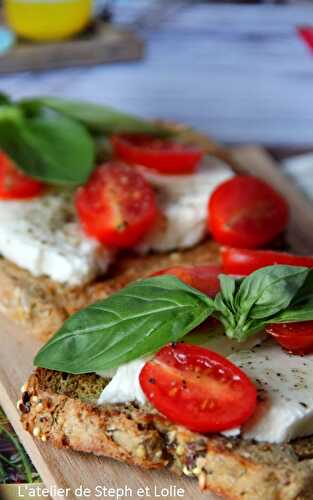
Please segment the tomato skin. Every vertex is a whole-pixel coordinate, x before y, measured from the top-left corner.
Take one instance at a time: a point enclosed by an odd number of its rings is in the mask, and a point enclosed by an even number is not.
[[[267,183],[253,176],[239,175],[220,184],[213,193],[209,201],[209,228],[215,240],[222,244],[240,248],[256,248],[261,247],[272,240],[285,229],[288,222],[288,205],[282,196],[271,188]]]
[[[268,250],[259,250],[241,249],[229,247],[223,247],[221,250],[221,255],[223,272],[227,274],[243,275],[247,275],[260,268],[271,265],[278,264],[301,266],[313,268],[313,256],[299,256],[287,253]]]
[[[4,153],[0,151],[0,200],[28,199],[37,196],[43,192],[44,188],[44,184],[41,182],[29,177],[17,168],[12,160]]]
[[[145,364],[139,376],[141,386],[147,398],[154,407],[171,421],[184,426],[193,431],[205,433],[212,432],[218,432],[239,426],[247,420],[253,413],[256,407],[256,388],[247,376],[236,366],[227,359],[216,353],[198,346],[184,343],[179,343],[164,347],[158,353],[155,358]]]
[[[223,272],[220,266],[212,264],[213,265],[179,266],[167,268],[153,273],[153,276],[162,275],[173,275],[175,276],[188,285],[201,291],[211,297],[214,297],[220,291],[220,284],[218,276]]]
[[[186,174],[193,173],[196,169],[198,164],[203,156],[203,151],[195,147],[186,146],[168,139],[159,139],[143,135],[128,135],[112,136],[111,141],[116,156],[127,163],[141,165],[155,170],[163,174]]]
[[[158,213],[154,191],[144,178],[134,169],[124,164],[110,162],[97,168],[92,174],[87,184],[77,190],[75,199],[76,209],[81,223],[86,233],[104,244],[120,248],[130,247],[138,242],[151,227],[155,221]]]
[[[286,350],[291,354],[302,355],[313,353],[313,321],[304,321],[302,322],[271,324],[267,326],[266,331],[269,334]]]

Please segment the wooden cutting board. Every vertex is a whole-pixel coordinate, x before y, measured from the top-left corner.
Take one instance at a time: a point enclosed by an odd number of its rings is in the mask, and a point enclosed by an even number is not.
[[[3,318],[0,318],[1,333],[0,370],[0,403],[7,414],[47,487],[70,488],[68,495],[52,494],[54,499],[75,499],[75,489],[81,485],[91,490],[91,494],[82,498],[97,498],[95,487],[104,485],[108,488],[125,488],[119,500],[133,498],[160,499],[161,489],[166,487],[169,494],[162,498],[171,499],[198,500],[200,495],[196,481],[186,478],[178,478],[165,471],[159,472],[143,471],[137,468],[118,463],[112,460],[63,450],[56,450],[48,445],[35,440],[21,428],[16,407],[20,387],[31,372],[33,356],[40,347],[40,342],[25,336],[24,332]],[[295,251],[313,253],[313,207],[282,173],[273,161],[263,150],[253,147],[244,147],[233,151],[244,172],[252,173],[266,180],[282,192],[288,200],[291,208],[291,220],[288,238]],[[141,488],[148,488],[143,498],[137,491]],[[209,494],[204,494],[203,498],[209,500],[215,498]],[[177,488],[182,488],[182,496],[179,496]],[[125,491],[126,486],[130,489]]]
[[[10,73],[24,71],[35,71],[78,66],[85,66],[139,59],[143,57],[144,49],[144,42],[133,33],[125,30],[116,28],[107,24],[99,22],[93,31],[76,38],[55,43],[33,43],[25,41],[19,41],[7,52],[0,55],[0,74]]]

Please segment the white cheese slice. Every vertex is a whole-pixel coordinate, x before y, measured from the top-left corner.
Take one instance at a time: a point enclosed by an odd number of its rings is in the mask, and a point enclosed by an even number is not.
[[[104,389],[99,398],[97,404],[100,405],[110,403],[126,403],[132,401],[136,401],[142,405],[146,403],[147,399],[141,388],[139,381],[139,376],[141,371],[147,360],[148,359],[142,359],[135,360],[120,366],[115,372],[112,379]],[[110,372],[97,373],[105,378],[110,378],[112,375],[112,371]]]
[[[124,403],[132,401],[136,401],[143,405],[148,401],[141,388],[139,381],[139,374],[144,365],[149,358],[141,358],[120,366],[119,368],[97,373],[102,377],[111,379],[108,385],[105,387],[98,400],[99,405],[107,403]],[[250,339],[244,344],[229,340],[226,336],[221,336],[209,338],[204,344],[204,346],[225,355],[240,349],[252,347],[260,343],[263,338],[263,333]]]
[[[225,355],[245,372],[257,386],[260,400],[255,414],[241,429],[237,428],[227,430],[221,434],[229,437],[234,437],[241,433],[242,438],[275,443],[287,442],[292,439],[313,434],[313,355],[303,357],[290,355],[281,349],[279,345],[271,341],[262,342],[263,334],[260,335],[250,339],[244,344],[239,344],[224,337],[209,340],[205,346]],[[118,403],[123,403],[135,400],[141,404],[145,404],[146,398],[139,384],[139,374],[146,360],[140,359],[119,367],[116,371],[103,375],[113,377],[100,396],[97,404]]]
[[[192,247],[201,241],[207,232],[208,202],[212,193],[220,183],[230,178],[234,175],[231,169],[224,162],[212,157],[206,157],[197,172],[191,175],[181,175],[177,176],[157,174],[140,166],[140,170],[148,181],[157,189],[158,203],[164,218],[161,224],[152,228],[137,248],[139,252],[145,253],[151,250],[161,252]]]
[[[282,350],[279,345],[270,340],[263,344],[250,350],[237,352],[230,355],[229,359],[240,367],[255,383],[258,389],[260,401],[255,414],[242,428],[242,434],[244,438],[275,443],[286,442],[295,438],[313,434],[313,355],[303,357],[291,355]]]
[[[75,215],[73,203],[73,197],[71,193],[57,192],[52,192],[43,196],[29,200],[17,201],[0,201],[0,254],[21,267],[28,270],[35,276],[46,275],[56,281],[72,285],[81,284],[93,279],[97,274],[105,272],[111,261],[112,254],[94,240],[87,237],[83,232]]]

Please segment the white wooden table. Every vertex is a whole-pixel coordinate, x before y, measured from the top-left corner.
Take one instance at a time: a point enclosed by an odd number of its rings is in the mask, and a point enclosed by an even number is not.
[[[0,89],[12,93],[15,97],[36,94],[51,94],[76,98],[84,98],[107,103],[143,116],[169,118],[188,123],[211,134],[221,141],[248,142],[294,146],[313,146],[313,56],[297,36],[295,30],[296,25],[313,23],[313,3],[306,5],[274,6],[270,5],[197,5],[182,11],[175,17],[164,23],[161,28],[147,34],[147,57],[143,62],[79,69],[69,69],[36,74],[20,74],[0,78]],[[124,21],[129,13],[121,2],[117,18]]]

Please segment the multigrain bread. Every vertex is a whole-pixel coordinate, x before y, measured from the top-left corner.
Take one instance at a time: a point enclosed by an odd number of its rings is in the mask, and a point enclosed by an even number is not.
[[[102,298],[124,286],[132,280],[142,278],[159,269],[175,265],[200,264],[205,264],[216,260],[217,246],[212,242],[204,242],[193,249],[182,252],[144,256],[126,255],[120,255],[109,275],[82,287],[70,288],[45,277],[34,277],[27,271],[17,266],[5,259],[0,259],[0,311],[5,315],[23,327],[25,331],[46,341],[59,328],[70,314],[96,300]],[[240,171],[240,167],[231,153],[226,149],[213,141],[205,135],[194,131],[182,125],[165,123],[172,130],[179,134],[180,141],[197,145],[203,149],[205,153],[214,156],[228,164],[235,171]]]
[[[145,256],[127,255],[121,255],[107,278],[92,283],[83,287],[70,288],[55,282],[47,278],[40,278],[32,276],[29,272],[20,268],[4,259],[0,259],[0,310],[8,317],[24,327],[25,331],[45,340],[58,330],[66,319],[77,310],[120,289],[133,280],[143,278],[160,269],[176,265],[205,264],[217,262],[218,247],[213,241],[207,241],[190,250]]]
[[[35,436],[60,448],[67,448],[109,457],[145,468],[170,468],[173,472],[196,478],[202,490],[208,489],[231,500],[313,500],[313,438],[299,439],[287,445],[258,444],[237,438],[227,438],[220,436],[204,436],[175,425],[160,415],[149,405],[140,407],[133,403],[118,405],[97,406],[96,402],[106,383],[105,379],[93,374],[75,376],[38,368],[23,387],[21,399],[18,404],[24,428]],[[96,300],[105,297],[135,279],[142,278],[159,269],[175,265],[202,264],[217,262],[218,247],[212,242],[204,242],[192,250],[142,257],[127,255],[121,256],[107,278],[79,288],[68,288],[45,278],[36,278],[5,260],[0,260],[0,307],[5,314],[23,325],[24,329],[42,338],[47,338],[58,329],[70,314]],[[182,141],[200,144],[206,152],[226,161],[235,171],[240,172],[240,167],[229,153],[206,137],[183,128],[174,126],[180,133]]]
[[[175,425],[159,414],[149,405],[140,407],[133,403],[127,404],[97,406],[96,402],[106,383],[104,379],[94,374],[80,375],[73,375],[42,369],[37,369],[22,389],[21,399],[18,403],[25,429],[41,440],[48,441],[58,448],[70,448],[75,450],[113,458],[131,464],[150,469],[169,467],[176,474],[183,474],[197,479],[202,490],[207,489],[232,500],[304,500],[313,499],[313,438],[299,439],[289,444],[281,445],[257,443],[236,438],[226,438],[218,435],[204,436]]]

